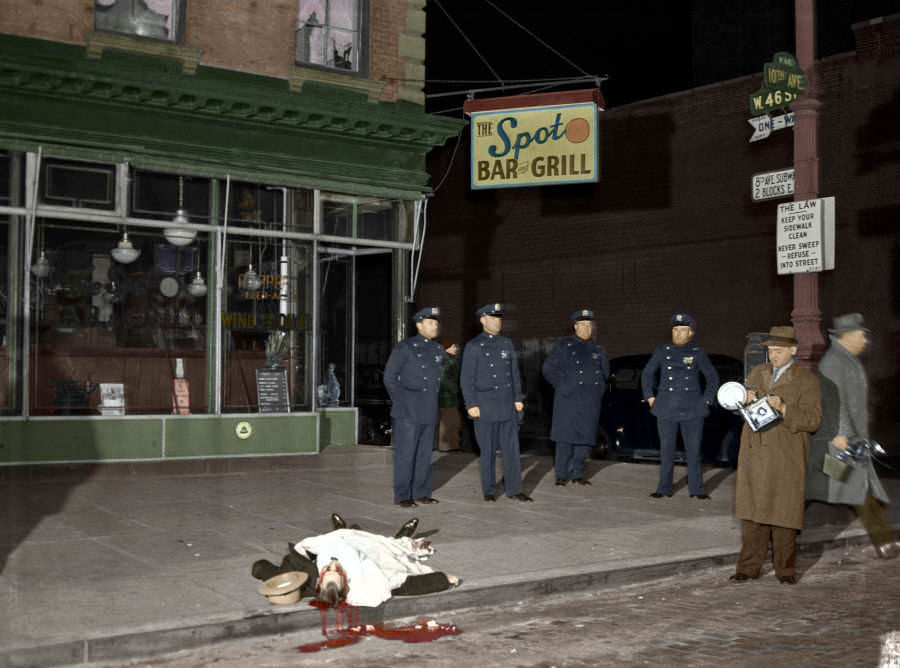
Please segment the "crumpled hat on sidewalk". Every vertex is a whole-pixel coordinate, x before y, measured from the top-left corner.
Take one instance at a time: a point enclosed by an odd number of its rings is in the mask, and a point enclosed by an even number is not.
[[[308,573],[296,571],[288,571],[274,576],[265,581],[258,589],[258,593],[267,597],[270,603],[274,605],[290,605],[298,602],[301,597],[301,588],[308,578]]]

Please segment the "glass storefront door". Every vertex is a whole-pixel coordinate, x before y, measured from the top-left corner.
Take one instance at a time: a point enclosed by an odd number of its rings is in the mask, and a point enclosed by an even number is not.
[[[383,369],[392,348],[391,323],[392,250],[364,249],[329,246],[320,248],[319,258],[320,286],[320,325],[317,385],[318,402],[320,406],[356,406],[359,411],[359,443],[390,444],[390,412],[387,394],[383,384]]]

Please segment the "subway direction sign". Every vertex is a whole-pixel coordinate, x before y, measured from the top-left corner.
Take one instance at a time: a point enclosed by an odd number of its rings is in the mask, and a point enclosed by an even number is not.
[[[755,116],[767,113],[775,109],[784,108],[796,99],[800,92],[804,91],[807,86],[807,77],[803,71],[798,65],[794,56],[786,52],[779,52],[774,55],[772,62],[765,63],[763,74],[763,88],[749,96],[749,106],[751,115]]]
[[[835,197],[829,197],[778,204],[777,225],[777,274],[811,273],[834,269],[835,213]]]
[[[578,103],[524,108],[471,112],[471,189],[480,189],[572,183],[598,182],[597,104],[593,103]]]
[[[754,174],[752,178],[751,187],[752,198],[754,202],[791,196],[794,194],[794,168],[780,170]]]

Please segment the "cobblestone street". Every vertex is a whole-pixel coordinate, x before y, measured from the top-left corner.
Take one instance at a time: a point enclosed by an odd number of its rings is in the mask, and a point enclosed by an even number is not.
[[[591,592],[578,596],[557,596],[488,609],[466,609],[438,615],[436,622],[456,624],[464,632],[426,644],[411,644],[365,637],[357,644],[310,654],[297,653],[296,646],[322,639],[314,632],[230,643],[127,665],[136,667],[189,668],[214,665],[219,668],[295,666],[365,666],[372,668],[487,666],[555,667],[620,666],[842,666],[900,666],[900,562],[873,560],[867,550],[855,548],[849,551],[832,551],[820,556],[800,557],[801,582],[794,586],[779,584],[769,570],[757,581],[729,583],[730,565],[693,575]]]

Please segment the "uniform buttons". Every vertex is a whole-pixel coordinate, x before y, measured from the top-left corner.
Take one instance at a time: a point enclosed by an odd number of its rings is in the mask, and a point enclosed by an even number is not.
[[[668,367],[667,365],[667,370],[671,370],[672,368],[670,364]]]
[[[670,391],[673,391],[674,388],[670,387],[669,386],[668,391],[672,392]]]
[[[673,378],[674,377],[670,376],[669,375],[668,380],[673,380]]]

